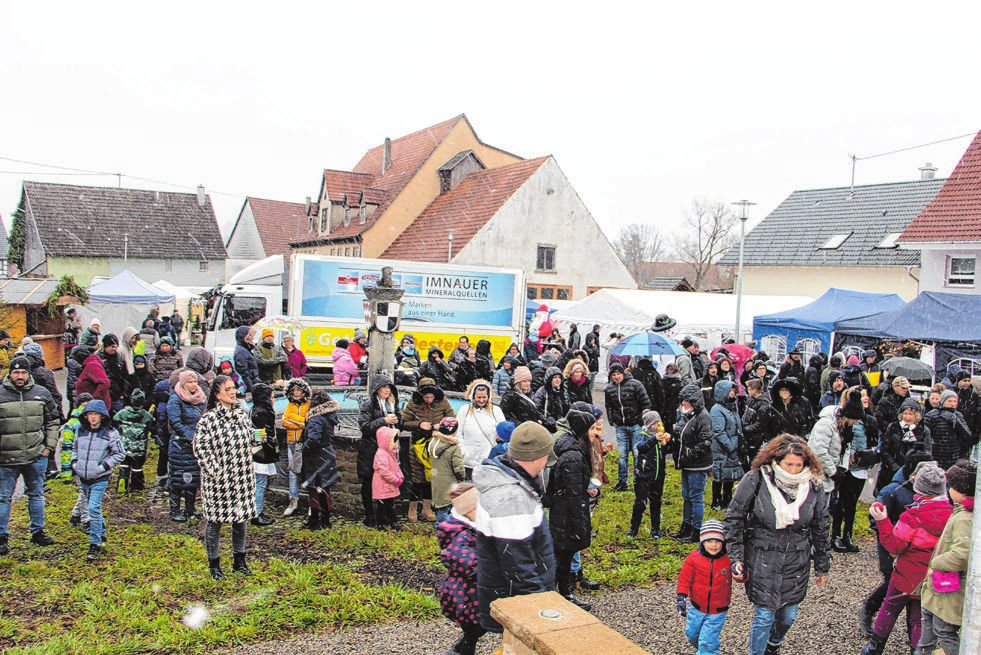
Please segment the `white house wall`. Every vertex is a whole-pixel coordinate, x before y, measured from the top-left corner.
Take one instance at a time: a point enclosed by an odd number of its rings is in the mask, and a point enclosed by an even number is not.
[[[208,266],[209,270],[205,273],[199,270],[200,264],[198,260],[172,260],[168,271],[167,260],[161,259],[130,259],[124,263],[124,259],[109,259],[109,278],[127,269],[137,276],[146,281],[151,282],[162,279],[178,286],[213,286],[225,281],[225,260],[209,261]]]
[[[953,293],[974,294],[981,293],[981,285],[977,280],[974,286],[946,285],[946,274],[947,260],[948,256],[961,257],[976,257],[976,277],[981,270],[977,262],[981,260],[981,249],[946,249],[942,248],[921,249],[921,261],[919,291],[936,291]]]
[[[454,258],[455,262],[466,265],[493,266],[523,269],[528,284],[572,285],[574,301],[585,298],[587,287],[637,288],[632,277],[614,252],[608,240],[555,161],[549,158],[501,208],[497,213]],[[537,248],[539,244],[556,246],[555,272],[536,272]]]
[[[250,203],[246,201],[233,232],[226,246],[229,258],[252,260],[262,259],[266,256]]]

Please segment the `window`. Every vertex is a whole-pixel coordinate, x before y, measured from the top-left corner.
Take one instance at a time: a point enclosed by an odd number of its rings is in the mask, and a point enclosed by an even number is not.
[[[173,271],[173,259],[165,259],[164,262],[164,271],[169,272]]]
[[[353,257],[359,257],[360,255],[360,248],[356,247],[353,250]]]
[[[952,360],[948,365],[956,363],[962,368],[960,369],[970,372],[972,376],[974,375],[981,375],[981,361],[967,358],[958,359]]]
[[[550,300],[554,299],[554,288],[550,287],[542,287],[540,290],[540,299],[545,300]]]
[[[777,335],[764,335],[761,340],[760,348],[766,352],[772,361],[781,362],[786,358],[787,348],[787,344],[786,337]]]
[[[555,271],[555,253],[556,247],[551,245],[538,245],[537,250],[536,271]]]
[[[888,233],[883,239],[875,248],[880,249],[893,249],[898,248],[897,238],[903,233]]]
[[[821,349],[821,340],[810,338],[797,339],[795,347],[799,349],[802,353],[802,361],[806,368],[811,357],[818,354]]]
[[[209,270],[209,262],[206,260],[201,260],[199,263],[199,272],[203,272],[207,273]]]
[[[572,300],[573,296],[573,288],[570,286],[544,285],[540,284],[529,284],[526,288],[528,299],[533,300],[539,299],[544,300]]]
[[[851,236],[852,232],[844,234],[834,234],[825,244],[820,247],[820,249],[825,249],[832,250],[837,249]]]
[[[946,286],[967,287],[973,287],[975,282],[975,271],[976,261],[975,257],[959,257],[949,256],[947,259],[946,282]]]
[[[861,362],[863,359],[863,348],[856,346],[852,345],[846,347],[841,350],[842,353],[845,357],[846,362],[853,355],[857,357]]]
[[[320,232],[328,232],[328,209],[324,208],[321,212],[320,228]]]
[[[556,293],[556,300],[569,300],[571,295],[571,291],[565,288],[557,288]]]
[[[344,256],[349,257],[350,255],[350,248],[345,248],[344,251]]]
[[[335,249],[331,247],[329,255],[334,256],[335,254]]]
[[[223,313],[220,329],[234,329],[246,325],[251,325],[266,315],[266,299],[261,297],[254,297],[230,295],[225,297],[222,307]]]

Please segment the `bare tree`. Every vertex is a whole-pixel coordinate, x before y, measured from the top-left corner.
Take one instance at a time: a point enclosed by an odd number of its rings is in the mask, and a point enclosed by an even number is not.
[[[612,245],[615,251],[638,285],[642,287],[648,282],[650,276],[644,264],[648,262],[658,261],[664,253],[664,238],[653,224],[631,224],[622,228]]]
[[[711,200],[699,198],[692,201],[691,206],[683,213],[683,221],[680,232],[675,235],[674,244],[680,260],[689,264],[693,271],[692,285],[700,290],[713,262],[728,250],[737,240],[734,228],[738,221],[738,217],[725,201]]]

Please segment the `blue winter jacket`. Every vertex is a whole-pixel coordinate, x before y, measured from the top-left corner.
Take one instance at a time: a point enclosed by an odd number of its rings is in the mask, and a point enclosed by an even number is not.
[[[259,383],[259,375],[257,362],[250,348],[246,343],[245,339],[250,330],[250,326],[241,326],[235,331],[236,347],[233,356],[233,365],[235,370],[238,374],[245,388],[246,392],[251,392],[255,384]]]
[[[194,405],[182,401],[176,392],[172,392],[167,407],[167,412],[172,434],[169,446],[169,458],[172,490],[181,491],[196,491],[200,485],[200,467],[193,451],[193,439],[197,424],[205,408],[206,404]]]
[[[111,427],[110,419],[104,401],[94,399],[86,404],[84,411],[80,418],[81,423],[73,443],[71,462],[72,468],[81,480],[90,483],[110,478],[114,467],[124,461],[126,454],[119,433]],[[96,412],[103,416],[99,429],[94,430],[90,429],[86,414]]]
[[[715,404],[711,408],[710,414],[712,426],[713,480],[717,482],[736,481],[743,477],[744,471],[741,465],[739,451],[739,443],[742,436],[742,426],[734,400],[728,397],[735,385],[733,381],[721,380],[715,384],[714,393]]]

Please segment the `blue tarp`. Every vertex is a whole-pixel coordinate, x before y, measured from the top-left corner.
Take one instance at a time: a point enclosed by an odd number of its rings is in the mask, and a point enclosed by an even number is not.
[[[125,270],[111,278],[88,287],[89,303],[136,304],[156,304],[174,302],[175,296],[141,279],[128,270]]]
[[[879,294],[831,288],[820,297],[808,304],[798,308],[768,315],[757,316],[754,320],[753,338],[758,341],[767,335],[786,336],[788,351],[796,345],[799,340],[807,338],[820,340],[822,352],[830,352],[832,332],[835,328],[836,322],[846,319],[854,319],[901,308],[906,304],[897,294]]]
[[[922,292],[919,296],[900,308],[874,315],[834,322],[835,333],[884,339],[896,339],[948,343],[981,343],[981,296],[938,292]]]

